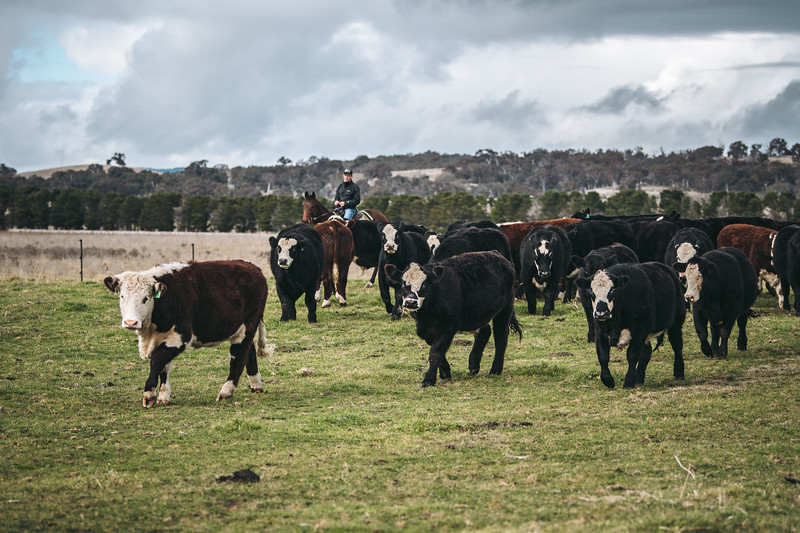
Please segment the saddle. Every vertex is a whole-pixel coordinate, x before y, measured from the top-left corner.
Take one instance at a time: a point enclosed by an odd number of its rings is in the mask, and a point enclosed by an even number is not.
[[[374,221],[374,217],[368,212],[363,210],[356,210],[355,215],[349,220],[363,220]],[[343,218],[344,213],[344,209],[340,208],[336,208],[338,209],[334,209],[334,214],[338,216]]]

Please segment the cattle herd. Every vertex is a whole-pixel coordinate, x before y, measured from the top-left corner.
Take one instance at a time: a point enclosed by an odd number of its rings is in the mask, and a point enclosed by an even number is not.
[[[298,223],[270,238],[270,265],[281,306],[281,322],[297,319],[295,303],[304,294],[308,322],[317,322],[317,299],[326,308],[335,294],[340,306],[346,306],[347,273],[352,262],[364,269],[375,268],[367,288],[378,278],[380,297],[392,320],[401,319],[405,311],[415,320],[417,335],[429,345],[429,367],[421,384],[424,388],[452,375],[446,354],[457,331],[475,332],[467,369],[478,374],[484,349],[493,336],[495,352],[490,374],[501,374],[510,331],[523,335],[513,307],[516,298],[526,298],[528,314],[537,313],[537,297],[543,297],[542,315],[550,315],[561,292],[565,303],[577,296],[584,309],[588,328],[587,341],[595,344],[603,384],[612,389],[616,383],[608,368],[610,348],[626,348],[628,367],[623,384],[627,389],[643,383],[653,349],[667,340],[674,354],[673,378],[684,379],[682,328],[689,311],[704,355],[725,359],[734,322],[738,327],[737,349],[747,350],[746,324],[761,286],[778,297],[778,307],[788,311],[790,290],[795,291],[794,312],[800,317],[800,225],[755,217],[683,219],[677,213],[623,217],[594,216],[586,210],[563,219],[495,224],[489,220],[455,222],[438,236],[420,225],[332,218],[316,224]],[[245,367],[252,392],[264,391],[256,359],[267,354],[266,331],[263,320],[268,283],[260,268],[241,260],[163,264],[141,272],[126,272],[105,278],[106,287],[119,295],[122,327],[137,332],[140,358],[150,360],[150,372],[144,388],[143,405],[170,404],[169,374],[172,360],[188,347],[212,346],[230,341],[230,371],[216,400],[231,398]]]

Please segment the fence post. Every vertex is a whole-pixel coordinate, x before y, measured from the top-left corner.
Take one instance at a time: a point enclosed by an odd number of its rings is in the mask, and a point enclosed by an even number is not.
[[[82,283],[84,279],[83,272],[83,244],[82,239],[79,239],[80,245],[80,280]]]
[[[192,261],[196,260],[195,259],[195,248],[194,243],[191,244],[192,252]]]

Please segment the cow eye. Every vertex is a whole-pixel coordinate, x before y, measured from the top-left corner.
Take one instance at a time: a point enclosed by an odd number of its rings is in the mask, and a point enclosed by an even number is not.
[[[146,296],[145,296],[142,301],[142,303],[146,303],[147,302],[149,298]]]

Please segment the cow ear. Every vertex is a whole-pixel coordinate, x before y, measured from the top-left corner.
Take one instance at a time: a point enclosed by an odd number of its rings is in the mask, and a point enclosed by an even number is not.
[[[277,246],[278,242],[275,236],[271,236],[270,238],[269,236],[269,242],[272,248],[274,248]]]
[[[396,227],[398,232],[403,232],[405,228],[405,225],[403,221],[401,221]]]
[[[119,279],[116,277],[109,276],[104,279],[104,283],[108,290],[115,293],[119,291]]]
[[[160,282],[156,282],[154,285],[154,297],[157,299],[161,297],[163,293],[167,290],[167,286],[164,283]]]
[[[445,268],[441,265],[435,265],[432,271],[433,275],[437,278],[439,278],[443,276],[445,271]]]
[[[589,289],[591,285],[591,278],[582,277],[578,277],[577,279],[576,277],[575,283],[579,288],[584,289]]]
[[[570,259],[570,263],[575,267],[580,268],[584,266],[585,265],[584,260],[585,259],[577,255],[572,255]]]
[[[672,266],[674,270],[675,270],[680,273],[684,273],[686,269],[687,265],[686,263],[676,262],[672,264]]]
[[[386,264],[384,267],[384,271],[389,282],[397,286],[400,282],[399,271],[395,265],[391,264]]]

